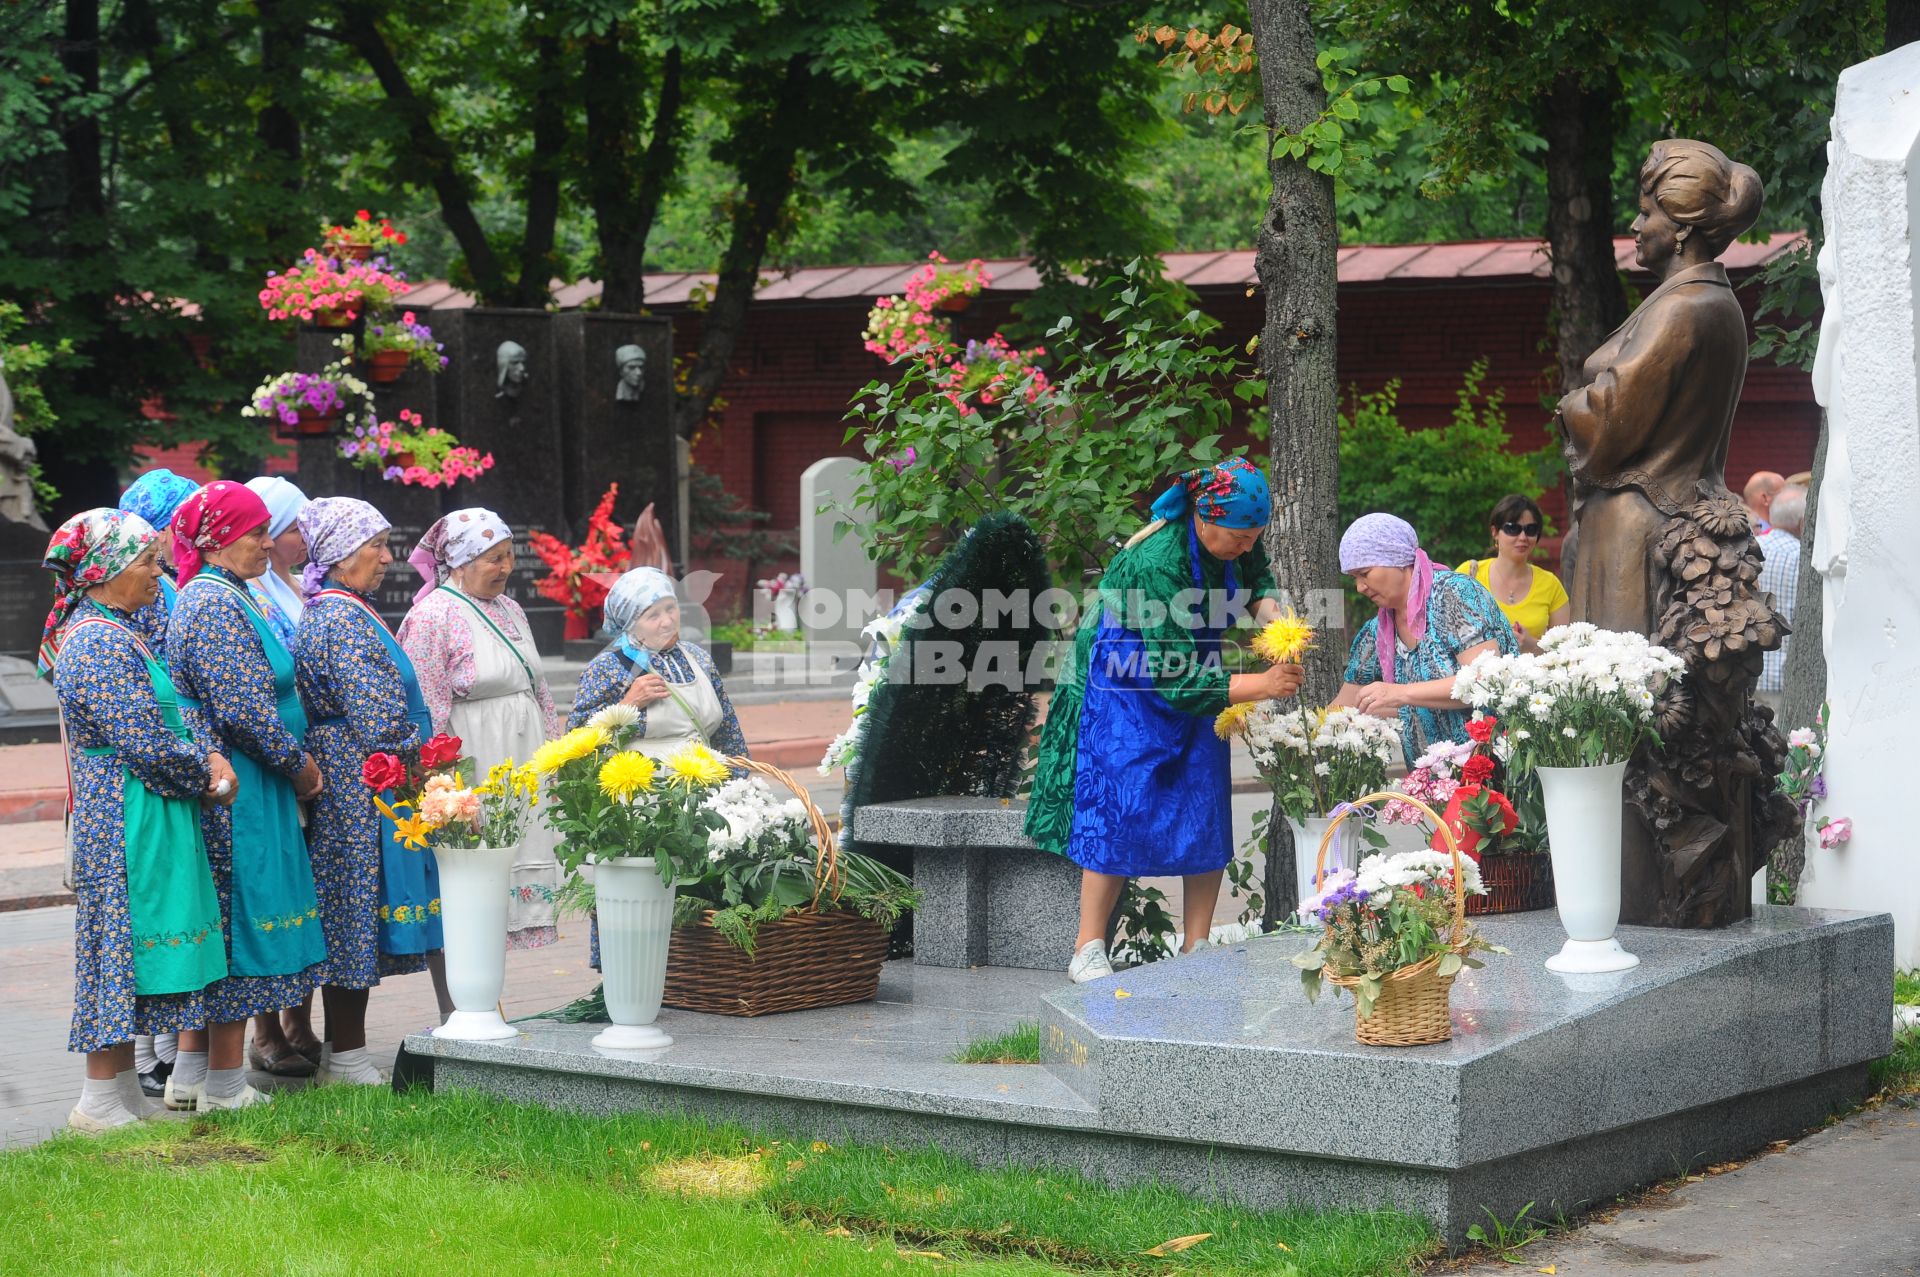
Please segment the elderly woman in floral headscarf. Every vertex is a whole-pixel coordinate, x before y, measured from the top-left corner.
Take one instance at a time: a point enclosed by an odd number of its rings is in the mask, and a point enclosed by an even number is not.
[[[70,753],[75,896],[75,1004],[68,1049],[88,1055],[82,1098],[68,1120],[73,1129],[96,1132],[149,1115],[134,1069],[133,1037],[201,1028],[207,1021],[201,992],[227,973],[219,908],[200,826],[200,804],[233,802],[234,773],[220,754],[196,743],[181,718],[172,681],[131,618],[159,594],[158,536],[141,518],[101,508],[74,517],[55,531],[43,563],[56,577],[56,598],[45,627],[41,655],[51,668]],[[225,1066],[238,1070],[242,1024],[217,1025],[215,1035]]]
[[[154,530],[158,539],[158,558],[161,574],[158,594],[153,602],[139,609],[130,620],[157,657],[164,661],[167,623],[177,594],[173,568],[171,519],[182,503],[199,490],[199,484],[166,468],[157,468],[140,475],[123,493],[118,504],[119,511],[140,518]]]
[[[298,522],[308,554],[301,582],[308,599],[295,651],[300,694],[313,719],[308,740],[327,784],[312,810],[308,833],[328,954],[319,974],[328,1042],[315,1080],[379,1086],[385,1080],[366,1056],[365,1014],[370,990],[384,976],[422,970],[429,952],[442,947],[437,867],[432,849],[412,850],[393,837],[394,824],[379,811],[362,776],[371,755],[387,753],[412,766],[432,733],[432,720],[407,655],[370,603],[393,562],[389,521],[368,503],[353,498],[323,498],[305,505]],[[398,800],[395,786],[382,795],[389,805]]]
[[[397,635],[413,665],[436,732],[459,736],[481,774],[505,760],[525,763],[558,730],[554,705],[524,611],[505,591],[514,566],[513,532],[497,514],[479,507],[452,512],[432,525],[407,559],[424,581]],[[540,947],[556,940],[554,897],[560,884],[556,834],[537,821],[525,836],[513,870],[513,898],[509,911],[509,948]]]
[[[1207,940],[1223,872],[1233,852],[1227,744],[1213,732],[1213,719],[1231,703],[1291,697],[1303,676],[1298,665],[1276,665],[1258,673],[1228,675],[1217,660],[1229,611],[1244,609],[1251,598],[1257,620],[1276,616],[1275,585],[1261,541],[1271,510],[1265,475],[1242,457],[1181,475],[1152,505],[1153,520],[1111,561],[1099,585],[1102,606],[1081,622],[1071,663],[1062,669],[1043,732],[1025,832],[1040,846],[1072,858],[1083,870],[1079,935],[1069,974],[1077,982],[1112,974],[1104,936],[1127,878],[1181,874],[1187,951]]]
[[[186,501],[174,515],[174,551],[181,591],[168,633],[169,668],[197,741],[228,756],[239,778],[239,796],[232,809],[209,808],[202,820],[226,926],[230,975],[206,992],[210,1020],[256,1019],[256,1046],[278,1047],[278,1012],[298,1004],[309,992],[326,951],[298,804],[320,795],[322,775],[304,743],[309,723],[297,693],[293,656],[275,635],[246,584],[268,569],[268,509],[257,495],[239,483],[222,480],[209,484]],[[174,1073],[166,1084],[169,1107],[219,1106],[227,1079],[205,1071],[203,1048],[183,1035]],[[311,1071],[287,1060],[273,1071]]]
[[[656,567],[632,568],[617,581],[604,602],[604,631],[615,639],[583,672],[568,726],[579,727],[600,710],[615,703],[631,706],[639,713],[639,731],[631,747],[661,758],[690,743],[702,743],[726,755],[746,755],[747,745],[737,716],[709,652],[699,645],[680,638],[680,609],[672,579]]]
[[[1415,529],[1391,514],[1374,513],[1353,522],[1340,542],[1340,569],[1353,577],[1355,588],[1379,610],[1356,632],[1336,705],[1357,707],[1367,714],[1400,722],[1403,751],[1409,766],[1435,742],[1466,740],[1467,710],[1451,694],[1457,671],[1486,651],[1518,652],[1518,640],[1493,596],[1474,578],[1435,566],[1421,548]]]

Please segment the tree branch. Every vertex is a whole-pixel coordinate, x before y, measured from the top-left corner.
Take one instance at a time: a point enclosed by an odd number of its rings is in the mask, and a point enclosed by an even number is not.
[[[542,308],[548,301],[561,188],[560,168],[566,141],[566,126],[560,99],[562,78],[558,38],[543,34],[535,40],[536,71],[532,115],[532,154],[525,186],[525,231],[522,239],[518,277],[510,295],[517,306]]]

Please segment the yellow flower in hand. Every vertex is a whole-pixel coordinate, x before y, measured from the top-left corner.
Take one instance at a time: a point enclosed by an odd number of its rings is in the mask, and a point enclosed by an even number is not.
[[[1256,654],[1271,664],[1295,663],[1313,646],[1314,632],[1311,626],[1290,610],[1266,625],[1251,641],[1251,647]]]
[[[1224,740],[1236,735],[1244,735],[1247,729],[1247,721],[1258,702],[1244,702],[1239,704],[1230,705],[1218,715],[1214,721],[1214,730],[1217,737]]]
[[[650,757],[636,752],[624,751],[615,754],[604,763],[599,772],[599,784],[602,792],[613,798],[625,800],[652,787],[657,767]]]
[[[727,780],[730,773],[722,757],[706,746],[694,744],[669,757],[666,762],[672,781],[687,790],[719,784]]]

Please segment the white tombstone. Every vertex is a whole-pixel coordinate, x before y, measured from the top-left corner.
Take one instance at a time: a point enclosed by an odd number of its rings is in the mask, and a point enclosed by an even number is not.
[[[1920,479],[1920,371],[1916,367],[1916,303],[1920,282],[1912,241],[1920,223],[1920,43],[1846,69],[1840,78],[1822,202],[1828,241],[1821,265],[1825,312],[1815,373],[1815,394],[1828,411],[1829,448],[1821,485],[1813,562],[1823,579],[1830,732],[1825,774],[1829,794],[1809,819],[1807,868],[1798,899],[1804,905],[1892,913],[1896,929],[1896,961],[1901,968],[1920,966],[1920,880],[1910,808],[1920,692]],[[1854,823],[1851,841],[1822,851],[1814,829],[1821,819],[1845,817]]]
[[[800,480],[800,573],[805,579],[806,593],[799,601],[799,620],[808,644],[827,644],[854,651],[862,627],[876,615],[877,567],[867,553],[863,531],[868,522],[867,509],[854,501],[864,463],[854,458],[834,457],[817,460],[804,471]],[[853,525],[836,539],[836,525]]]

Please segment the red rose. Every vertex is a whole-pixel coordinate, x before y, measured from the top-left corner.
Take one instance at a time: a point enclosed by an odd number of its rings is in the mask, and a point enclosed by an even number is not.
[[[362,782],[370,789],[377,792],[399,788],[405,783],[407,776],[405,764],[396,756],[388,753],[374,753],[367,758],[362,769]]]
[[[368,222],[372,219],[369,211],[365,209],[356,210],[356,220],[360,222]]]
[[[420,758],[423,765],[429,768],[439,768],[457,761],[460,757],[463,743],[460,738],[440,733],[428,740],[421,748]]]
[[[1471,739],[1476,742],[1484,744],[1490,742],[1498,720],[1491,717],[1486,717],[1475,720],[1470,720],[1467,726],[1467,731]]]
[[[1481,785],[1488,781],[1495,770],[1495,764],[1493,758],[1477,754],[1465,761],[1462,771],[1462,779],[1466,784]]]

